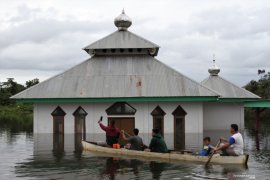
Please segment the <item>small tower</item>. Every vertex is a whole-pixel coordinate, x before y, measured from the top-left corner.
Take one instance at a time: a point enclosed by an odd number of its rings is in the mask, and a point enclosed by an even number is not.
[[[212,67],[209,68],[208,71],[209,72],[211,76],[218,76],[219,71],[220,73],[220,68],[216,65],[215,60],[215,55],[213,55],[213,63]]]
[[[128,17],[125,13],[124,9],[123,9],[121,14],[115,18],[114,23],[116,27],[117,27],[119,31],[125,31],[132,25],[132,21],[131,21],[130,17]]]

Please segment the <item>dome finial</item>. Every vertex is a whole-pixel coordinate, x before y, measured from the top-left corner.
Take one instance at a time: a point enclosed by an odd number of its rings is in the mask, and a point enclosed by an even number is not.
[[[122,13],[118,16],[115,18],[114,23],[116,27],[117,27],[119,31],[124,31],[126,30],[131,26],[132,22],[130,18],[125,14],[124,8],[123,7]]]
[[[209,72],[211,76],[217,76],[220,71],[220,68],[217,66],[215,60],[216,62],[215,58],[215,54],[213,54],[213,63],[212,67],[209,68],[208,71]]]

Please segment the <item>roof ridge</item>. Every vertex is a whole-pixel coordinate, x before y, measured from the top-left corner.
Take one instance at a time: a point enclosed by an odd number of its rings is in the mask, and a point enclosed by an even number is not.
[[[156,46],[159,48],[161,47],[155,43],[154,43],[151,41],[147,40],[147,39],[140,36],[132,32],[127,30],[126,32],[128,32],[137,37],[143,40],[147,41]]]
[[[260,97],[259,96],[249,91],[244,88],[241,87],[237,85],[232,82],[229,81],[221,76],[218,76],[219,78],[227,82],[228,83],[229,83],[235,87],[236,87],[247,92],[247,93],[257,96],[259,99]]]
[[[164,63],[157,59],[153,57],[154,60],[160,63],[168,68],[172,70],[178,74],[184,77],[190,81],[196,84],[197,84],[202,87],[214,93],[218,96],[220,96],[220,94],[213,90],[207,87],[196,81],[185,75],[173,68]]]
[[[71,68],[66,69],[68,70],[64,70],[64,71],[57,74],[37,84],[33,86],[31,86],[31,87],[24,90],[10,97],[11,99],[15,98],[15,96],[22,94],[24,92],[30,91],[31,89],[39,86],[44,83],[49,81],[50,80],[59,76],[73,69],[89,60],[91,60],[91,58],[89,58],[81,62],[76,65],[71,67]]]
[[[127,30],[128,31],[116,31],[100,39],[99,39],[88,45],[81,49],[84,49],[82,50],[91,49],[103,49],[101,48],[96,48],[92,46],[97,46],[97,43],[100,42],[101,42],[119,33],[120,35],[125,33],[129,34],[149,45],[149,48],[155,48],[159,49],[161,47],[151,41],[148,40],[132,32]],[[106,49],[105,46],[104,48]],[[138,48],[140,48],[139,46]]]
[[[101,93],[89,92],[88,90],[92,91],[93,87],[88,87],[87,83],[80,83],[79,86],[73,89],[71,94],[65,93],[68,90],[64,89],[70,81],[78,82],[78,78],[72,78],[72,76],[76,75],[75,71],[80,74],[79,77],[84,77],[87,71],[94,71],[88,75],[90,77],[83,80],[94,80],[96,79],[90,76],[95,75],[104,77],[108,76],[101,71],[101,75],[98,71],[87,67],[94,62],[94,68],[101,67],[100,65],[104,65],[104,68],[108,67],[109,63],[108,59],[101,56],[94,56],[62,72],[51,77],[40,83],[11,97],[15,99],[23,98],[53,98],[57,97],[61,98],[68,97],[106,97],[115,97],[120,95],[119,93],[109,94],[111,93],[99,94]],[[145,80],[151,80],[151,75],[160,75],[165,77],[161,77],[162,80],[167,80],[169,89],[166,88],[162,91],[158,93],[154,92],[151,92],[156,85],[162,86],[161,81],[153,84],[150,82],[145,86],[143,96],[164,96],[168,97],[173,96],[196,96],[219,97],[219,93],[199,83],[176,70],[153,57],[149,55],[142,55],[141,58],[145,59],[146,66],[150,61],[150,65],[157,68],[151,68],[150,73],[142,74],[142,76],[145,76]],[[135,56],[130,59],[130,63],[136,63],[131,67],[138,67],[136,65],[142,66],[143,64],[139,63],[142,59],[138,60],[138,56],[133,55]],[[131,92],[125,93],[123,92],[123,96],[127,97],[140,96],[135,92]],[[127,75],[124,72],[124,76],[129,76],[136,75],[141,72],[136,70],[133,72],[133,69],[128,68],[134,73]],[[85,87],[86,92],[83,96],[79,95],[81,87]],[[127,59],[124,57],[117,57],[116,60],[120,58],[120,62]],[[53,87],[56,86],[56,89],[51,89],[46,87]],[[121,84],[120,82],[119,87],[127,87]],[[115,76],[113,71],[110,76]],[[79,71],[77,70],[83,68],[83,71]],[[170,83],[171,79],[175,85]],[[159,77],[155,77],[156,80],[160,79]],[[102,60],[106,60],[104,64]],[[104,82],[100,83],[97,83],[102,85]],[[129,61],[130,56],[127,56]],[[127,67],[124,64],[123,68]],[[116,67],[117,63],[113,65]],[[128,79],[128,77],[123,78]],[[147,71],[147,68],[144,69]],[[161,71],[158,69],[161,68]],[[119,80],[118,78],[114,78]],[[54,94],[47,94],[52,93]]]
[[[225,82],[226,83],[231,85],[235,88],[239,90],[241,90],[250,95],[251,96],[255,96],[252,98],[258,97],[256,98],[260,98],[259,96],[249,91],[244,88],[240,87],[232,82],[230,82],[230,81],[226,79],[221,76],[217,75],[219,76],[210,76],[212,75],[208,76],[209,77],[205,79],[200,83],[203,84],[208,82],[206,81],[208,81],[212,78],[218,78]]]
[[[87,47],[88,47],[98,42],[99,41],[100,41],[109,37],[114,34],[118,32],[118,30],[114,32],[107,35],[102,38],[95,41],[88,45],[81,49],[85,50]]]

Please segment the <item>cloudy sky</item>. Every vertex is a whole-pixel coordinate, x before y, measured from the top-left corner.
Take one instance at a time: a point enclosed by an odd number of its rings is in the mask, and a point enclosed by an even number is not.
[[[212,55],[215,53],[217,64],[221,69],[220,75],[240,86],[244,85],[252,79],[258,79],[257,70],[262,68],[270,72],[270,0],[155,0],[67,0],[0,0],[0,82],[12,77],[19,83],[23,83],[27,80],[38,78],[42,81],[67,69],[87,59],[90,56],[81,49],[87,45],[117,30],[113,23],[114,18],[121,13],[122,8],[125,8],[126,14],[132,19],[133,23],[129,30],[161,46],[157,59],[171,66],[177,70],[197,81],[201,81],[208,76],[207,70],[212,64]]]

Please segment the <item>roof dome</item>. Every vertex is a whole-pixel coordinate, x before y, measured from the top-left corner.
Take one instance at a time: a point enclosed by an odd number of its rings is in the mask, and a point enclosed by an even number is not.
[[[130,18],[126,15],[124,9],[123,9],[121,14],[115,18],[114,23],[116,27],[117,27],[119,31],[124,30],[124,31],[126,30],[131,26],[132,22]]]
[[[212,67],[209,68],[208,71],[210,74],[210,75],[215,76],[217,76],[220,71],[220,68],[216,65],[215,60],[214,58]]]

